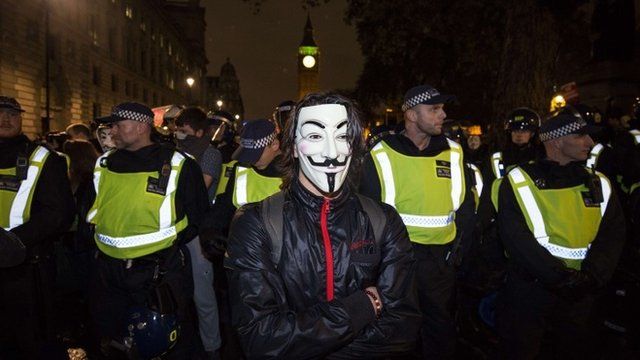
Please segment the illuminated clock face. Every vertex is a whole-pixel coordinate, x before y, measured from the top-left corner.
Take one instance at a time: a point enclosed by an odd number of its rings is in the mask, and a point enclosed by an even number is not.
[[[313,56],[309,55],[306,55],[302,60],[302,64],[307,68],[311,68],[315,66],[316,62],[316,60]]]

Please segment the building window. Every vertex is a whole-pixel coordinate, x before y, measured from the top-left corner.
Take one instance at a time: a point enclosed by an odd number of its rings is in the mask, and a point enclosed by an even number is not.
[[[160,47],[163,48],[164,46],[164,36],[162,35],[160,35],[159,39]]]
[[[125,16],[130,19],[134,18],[133,17],[133,10],[131,6],[130,5],[126,5],[125,8]]]
[[[112,59],[116,57],[117,46],[116,37],[116,29],[114,28],[110,28],[108,32],[108,43],[109,51],[111,55]]]
[[[71,40],[67,40],[67,52],[66,56],[68,60],[74,60],[75,58],[75,43]]]
[[[130,96],[131,94],[131,82],[128,80],[126,80],[125,83],[125,94],[126,96]]]
[[[172,54],[172,47],[171,43],[168,43],[167,48],[168,55],[171,56]]]
[[[140,28],[142,32],[146,32],[146,24],[144,18],[142,18],[141,17]]]
[[[114,74],[112,74],[111,77],[111,90],[115,92],[119,91],[118,90],[118,80],[116,75]]]
[[[101,116],[101,107],[99,103],[93,103],[92,108],[93,119],[95,119]]]
[[[92,71],[92,76],[93,84],[96,85],[100,85],[100,70],[98,66],[94,65]]]
[[[173,78],[170,78],[169,81],[169,88],[173,90],[175,86],[175,83]]]
[[[98,46],[99,45],[98,41],[97,22],[97,16],[93,13],[90,17],[90,24],[89,35],[91,39],[94,46]]]
[[[145,49],[142,49],[140,55],[140,71],[144,73],[145,73],[147,68],[146,64],[147,62],[147,55]]]

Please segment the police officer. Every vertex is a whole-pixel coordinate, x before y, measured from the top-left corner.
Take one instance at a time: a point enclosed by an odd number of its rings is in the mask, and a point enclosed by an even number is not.
[[[212,144],[221,152],[223,165],[232,160],[231,156],[238,146],[235,140],[236,132],[234,121],[230,113],[220,110],[208,113],[207,117],[212,125],[216,128],[212,138]]]
[[[508,139],[503,149],[492,154],[489,160],[489,164],[485,168],[485,178],[488,184],[492,183],[494,179],[499,179],[503,177],[509,167],[530,161],[536,157],[538,150],[535,137],[540,124],[540,116],[534,111],[526,107],[522,107],[513,110],[507,117],[505,129]]]
[[[506,268],[506,261],[502,244],[499,240],[496,225],[496,210],[493,202],[497,199],[497,190],[502,179],[508,170],[517,165],[529,162],[539,156],[541,150],[537,143],[537,133],[540,123],[540,116],[534,111],[524,106],[511,111],[507,117],[505,124],[505,130],[507,138],[506,143],[501,150],[492,153],[482,169],[482,174],[486,185],[486,189],[481,196],[478,211],[478,234],[480,238],[473,250],[474,256],[470,257],[473,261],[471,275],[475,275],[475,280],[479,281],[477,285],[487,292],[494,290],[501,284]]]
[[[172,310],[176,313],[181,331],[176,345],[170,352],[169,358],[189,359],[195,328],[191,314],[193,285],[188,254],[183,245],[194,238],[202,215],[207,207],[207,195],[201,171],[197,163],[189,156],[170,147],[152,142],[153,113],[147,106],[137,103],[122,103],[113,108],[111,115],[96,120],[102,124],[109,124],[116,149],[106,153],[98,159],[94,172],[94,193],[89,196],[90,208],[86,217],[88,222],[95,226],[95,240],[98,248],[90,295],[90,310],[103,350],[107,350],[105,344],[119,339],[126,328],[125,321],[129,310],[135,306],[157,308],[159,303],[176,300]]]
[[[607,283],[616,267],[624,241],[625,226],[620,204],[609,180],[604,175],[585,168],[581,162],[585,161],[593,144],[589,134],[596,130],[579,117],[563,113],[552,117],[541,126],[540,137],[546,151],[545,159],[515,167],[505,176],[499,188],[498,205],[498,225],[500,236],[508,254],[509,266],[506,284],[497,309],[497,324],[503,355],[510,359],[549,357],[542,347],[543,341],[552,344],[553,356],[569,358],[590,358],[594,355],[589,335],[588,319],[593,305],[595,291]]]
[[[233,160],[225,165],[226,170],[221,179],[213,209],[214,228],[221,230],[223,234],[227,233],[230,222],[236,210],[244,204],[258,202],[279,191],[281,183],[281,172],[278,166],[278,159],[280,155],[280,142],[275,124],[271,121],[264,119],[247,121],[240,138],[240,145],[232,156]]]
[[[455,350],[456,334],[452,313],[455,278],[454,258],[461,240],[466,241],[472,232],[475,211],[472,191],[473,175],[465,163],[461,146],[442,135],[442,128],[445,117],[444,104],[454,98],[450,95],[445,95],[429,85],[412,87],[405,95],[403,107],[405,124],[405,131],[383,137],[371,150],[365,159],[360,189],[364,195],[380,200],[395,207],[401,216],[413,245],[417,262],[418,293],[423,319],[421,333],[423,358],[453,358]]]
[[[52,340],[52,287],[55,266],[52,259],[53,243],[60,233],[68,229],[74,217],[74,202],[68,178],[65,159],[49,148],[30,141],[22,132],[22,115],[24,111],[14,98],[0,96],[0,224],[0,299],[0,358],[39,358],[42,345],[48,340]]]

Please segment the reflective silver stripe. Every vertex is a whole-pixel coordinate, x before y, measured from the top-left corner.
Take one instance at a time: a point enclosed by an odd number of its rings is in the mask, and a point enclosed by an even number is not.
[[[238,166],[237,170],[237,174],[234,193],[236,203],[240,206],[244,205],[248,202],[247,199],[247,188],[248,168]]]
[[[100,178],[102,172],[101,169],[101,161],[106,158],[116,150],[109,150],[97,159],[94,167],[93,182],[95,194],[95,199],[98,199]],[[91,210],[87,215],[86,221],[91,222],[97,213],[98,208],[94,208],[96,209]]]
[[[475,186],[479,197],[482,194],[483,188],[483,180],[479,169],[473,164],[468,164],[470,168],[474,171],[474,175],[476,184]]]
[[[603,197],[603,201],[600,205],[600,207],[601,215],[604,217],[608,204],[611,194],[611,187],[609,182],[607,178],[602,174],[598,172],[597,171],[597,175],[600,177],[600,181],[602,190]]]
[[[393,174],[389,158],[383,148],[382,144],[378,143],[372,150],[373,152],[377,152],[375,155],[381,168],[382,176],[382,180],[384,184],[385,197],[382,202],[384,202],[394,207],[395,207],[395,185],[393,177]]]
[[[161,241],[177,234],[175,225],[172,226],[172,202],[171,195],[177,190],[178,173],[178,169],[186,157],[176,151],[173,155],[171,161],[172,168],[170,174],[164,198],[159,210],[159,230],[152,233],[121,237],[112,237],[104,234],[96,233],[98,240],[106,245],[118,248],[126,248],[140,246],[150,244]],[[96,200],[98,195],[99,180],[101,171],[94,171],[94,185],[96,189]],[[88,220],[93,218],[96,214],[98,209],[94,209],[91,213],[86,216]],[[95,165],[99,166],[100,157]],[[109,153],[101,156],[101,158],[106,157]]]
[[[403,221],[406,226],[411,226],[425,228],[432,228],[445,227],[454,222],[455,217],[455,213],[451,212],[448,216],[423,216],[404,214],[400,214]]]
[[[588,252],[588,248],[570,248],[564,247],[549,243],[539,244],[549,251],[553,255],[565,259],[580,260],[585,258]]]
[[[176,191],[178,178],[177,177],[178,172],[177,170],[180,165],[185,158],[183,155],[176,151],[175,151],[172,157],[171,162],[172,167],[166,189],[164,198],[159,211],[159,228],[162,230],[170,227],[172,223],[172,202],[171,195]]]
[[[128,248],[155,243],[176,235],[177,233],[175,225],[171,227],[159,230],[157,232],[140,235],[121,237],[113,237],[102,234],[97,234],[98,240],[106,245],[118,248]]]
[[[461,149],[460,145],[450,139],[446,139],[451,149],[450,152],[451,180],[451,195],[453,207],[453,211],[457,211],[460,206],[462,201],[462,198],[461,200],[463,188],[462,183],[462,173],[463,169],[460,165],[461,155]]]
[[[600,154],[604,147],[602,144],[599,143],[594,146],[590,152],[590,156],[587,160],[586,165],[587,168],[594,169],[596,165],[597,160]]]
[[[635,129],[631,130],[629,132],[634,138],[634,140],[636,144],[640,144],[640,131]]]
[[[546,232],[545,224],[542,215],[529,186],[526,182],[526,179],[519,168],[514,168],[509,172],[509,176],[515,185],[524,204],[525,210],[533,228],[533,234],[539,244],[550,252],[554,256],[566,259],[584,259],[589,248],[569,248],[549,243],[549,237]]]
[[[494,173],[497,179],[503,178],[502,171],[504,167],[502,163],[502,154],[501,152],[497,152],[492,155],[492,164],[494,169]]]
[[[33,188],[40,172],[41,167],[33,165],[29,165],[27,173],[27,178],[20,182],[20,186],[12,203],[9,216],[9,228],[4,230],[10,230],[23,224],[25,220],[24,217],[24,212],[26,208],[29,196],[35,189]],[[30,164],[36,162],[41,163],[49,152],[49,150],[42,146],[38,146],[31,155]]]

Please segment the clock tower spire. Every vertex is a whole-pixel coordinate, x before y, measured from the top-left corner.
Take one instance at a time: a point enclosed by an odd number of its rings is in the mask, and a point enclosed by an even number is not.
[[[298,65],[298,97],[300,99],[310,92],[315,92],[319,91],[319,65],[320,55],[319,48],[314,39],[313,34],[313,28],[311,22],[310,16],[308,13],[304,31],[304,35],[301,43],[298,49],[298,57],[297,61]]]

